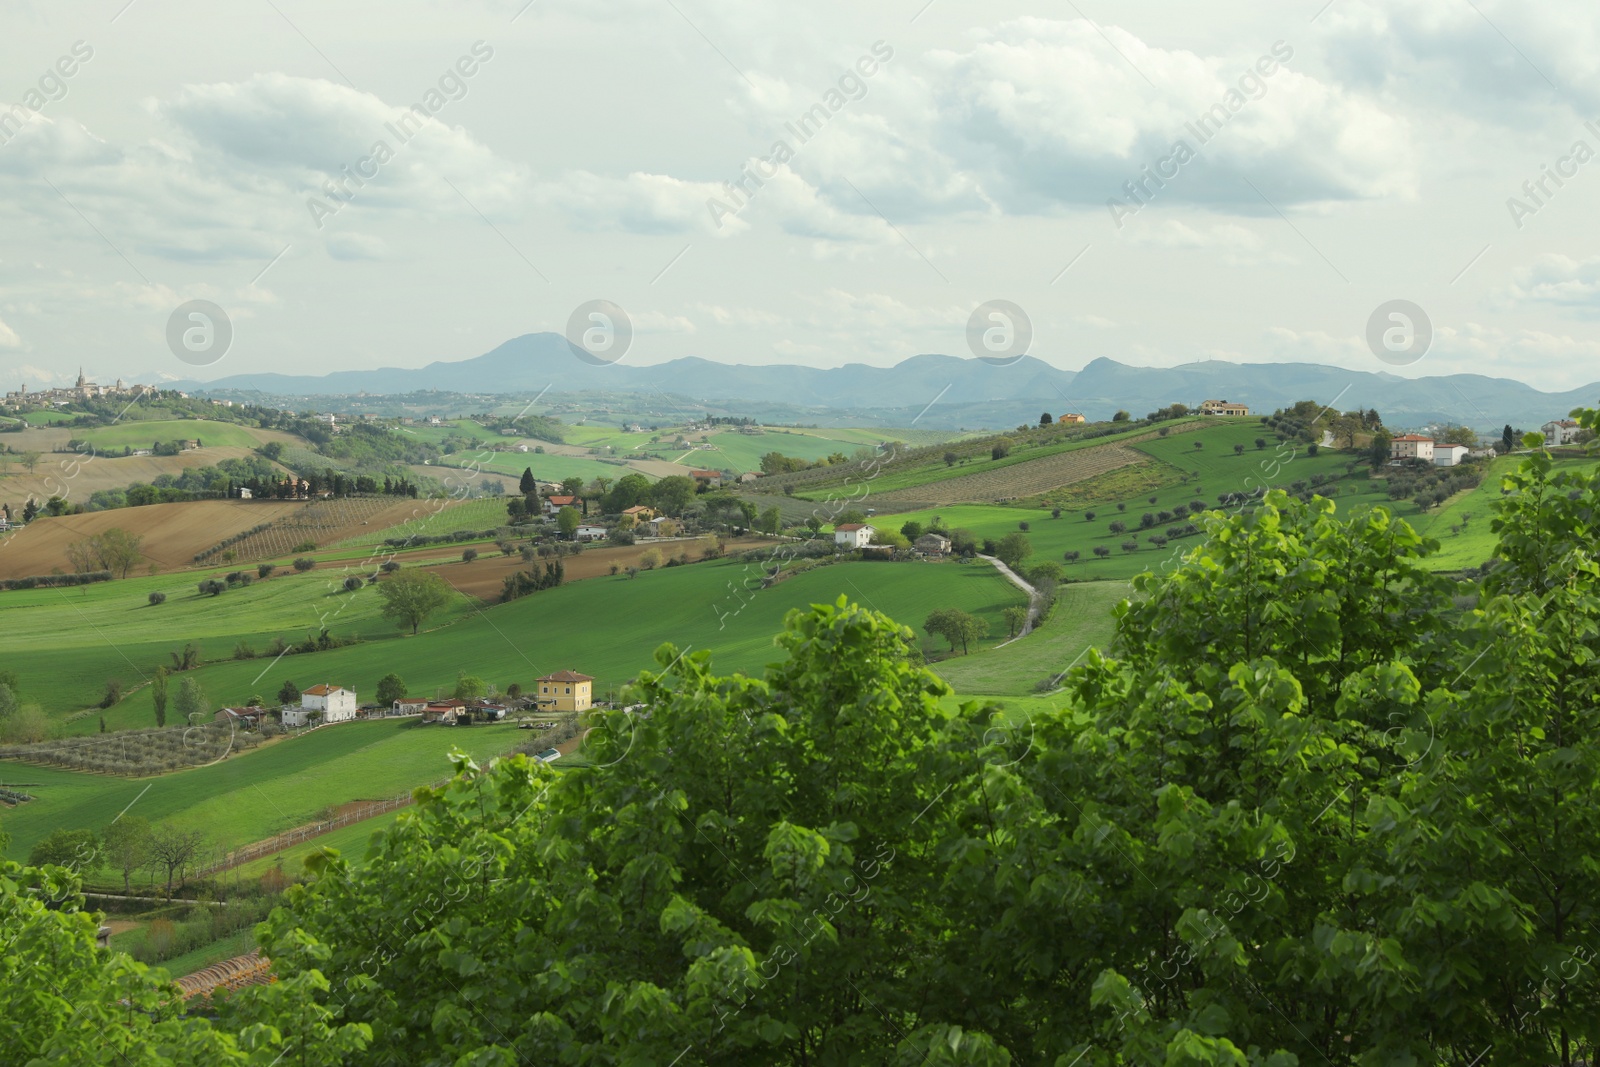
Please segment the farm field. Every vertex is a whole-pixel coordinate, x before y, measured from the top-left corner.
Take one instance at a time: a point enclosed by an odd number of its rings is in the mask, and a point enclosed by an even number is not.
[[[87,774],[6,761],[0,764],[0,781],[32,784],[25,790],[37,799],[4,811],[4,827],[13,839],[7,854],[24,855],[34,843],[58,827],[102,828],[125,809],[154,822],[168,822],[205,829],[215,845],[225,849],[261,840],[315,819],[319,811],[355,800],[387,799],[449,775],[448,750],[457,747],[480,762],[509,751],[527,737],[511,723],[451,729],[407,719],[338,724],[261,746],[258,750],[200,768],[140,780]],[[85,739],[86,744],[116,744],[115,737]]]
[[[151,505],[66,516],[40,518],[0,543],[0,578],[47,574],[58,569],[65,573],[72,570],[66,551],[68,545],[117,526],[145,539],[140,547],[143,558],[133,573],[139,573],[152,564],[163,570],[192,566],[192,557],[227,537],[290,514],[306,505],[302,502],[214,500]]]
[[[960,694],[981,693],[1004,697],[1031,696],[1042,680],[1062,673],[1092,647],[1107,651],[1114,629],[1113,606],[1133,592],[1131,586],[1123,581],[1066,584],[1059,587],[1055,609],[1046,624],[1024,638],[969,656],[956,656],[933,663],[933,669]]]
[[[158,664],[170,664],[168,653],[193,639],[209,660],[230,656],[240,640],[263,652],[274,634],[292,644],[327,626],[336,634],[373,640],[395,636],[395,625],[378,614],[382,602],[374,588],[343,594],[326,574],[288,572],[213,597],[200,595],[195,587],[202,577],[222,576],[227,567],[181,576],[142,577],[68,589],[13,590],[0,593],[0,625],[7,634],[4,667],[18,672],[22,701],[38,703],[52,716],[97,704],[110,676],[119,678],[129,687],[144,685]],[[153,707],[146,689],[101,713],[110,729],[154,726]],[[215,704],[236,703],[257,692],[270,699],[282,680],[269,690],[248,684],[270,661],[237,661],[243,676],[241,697],[208,690]],[[446,606],[429,624],[441,624],[475,607],[463,597]],[[97,732],[98,714],[90,714],[67,725],[73,733]],[[167,602],[152,607],[146,600],[152,590],[167,593]],[[346,683],[370,689],[381,674]],[[295,664],[302,657],[290,655],[279,666]]]
[[[77,430],[73,436],[90,444],[97,450],[132,448],[151,448],[154,442],[193,439],[201,441],[203,447],[223,446],[253,448],[261,443],[261,439],[251,430],[238,424],[205,420],[149,420],[145,421],[123,421],[107,426]]]
[[[1000,466],[995,469],[879,494],[880,499],[917,501],[933,504],[1015,500],[1039,495],[1060,487],[1112,472],[1120,468],[1151,463],[1150,457],[1125,445],[1108,444],[1101,447],[1064,451],[1022,463]]]
[[[732,430],[714,433],[707,438],[715,451],[693,453],[691,461],[697,465],[740,472],[760,470],[760,457],[774,451],[811,462],[839,452],[847,456],[864,447],[870,447],[887,438],[877,437],[866,443],[853,440],[842,440],[823,436],[823,431],[766,430],[758,434],[747,434]]]
[[[530,453],[513,452],[494,453],[458,452],[442,458],[441,464],[427,469],[434,471],[434,477],[444,477],[441,467],[463,467],[470,463],[481,471],[499,474],[514,478],[520,476],[524,469],[531,469],[535,477],[541,480],[559,482],[569,477],[581,477],[587,482],[599,476],[614,480],[629,472],[631,468],[622,462],[606,462],[595,459],[545,453]]]
[[[387,672],[398,671],[414,692],[453,687],[458,671],[466,669],[503,688],[516,681],[526,686],[542,674],[567,667],[595,676],[597,698],[652,666],[653,651],[663,642],[715,652],[716,669],[755,671],[773,658],[771,642],[789,608],[836,599],[842,594],[915,627],[935,608],[958,607],[985,618],[991,634],[983,648],[1004,639],[1003,607],[1022,603],[1023,595],[988,566],[852,563],[817,568],[762,591],[736,592],[743,580],[758,575],[758,566],[727,561],[656,570],[632,579],[609,576],[563,586],[479,611],[414,637],[388,629],[391,638],[328,651],[285,657],[275,664],[260,660],[208,664],[194,673],[214,704],[241,703],[253,693],[272,694],[288,679],[303,687],[325,679],[353,687],[364,696]],[[149,691],[142,688],[113,709],[119,725],[147,725],[155,721]],[[376,589],[345,595],[348,601],[377,600]],[[595,641],[592,620],[606,620],[605,641]],[[165,653],[165,645],[144,652],[152,660]],[[351,629],[382,628],[381,619]],[[919,631],[919,636],[931,650],[937,643]],[[226,596],[247,597],[253,588]]]
[[[324,848],[335,848],[347,859],[357,863],[364,859],[372,834],[390,828],[404,808],[342,827],[270,855],[261,857],[226,872],[224,876],[227,880],[260,878],[268,869],[281,865],[284,874],[291,879],[303,875],[303,860],[314,851]]]
[[[7,473],[0,475],[0,500],[11,501],[16,512],[30,495],[43,500],[58,495],[74,503],[85,500],[98,490],[123,488],[135,482],[150,484],[161,475],[178,475],[188,468],[215,465],[222,460],[244,458],[253,454],[253,449],[246,447],[214,447],[209,444],[204,448],[170,456],[87,455],[76,453],[44,453],[32,474],[28,473],[14,457],[7,457]],[[58,445],[64,446],[68,436],[63,432]]]
[[[399,521],[392,520],[383,527],[373,525],[326,547],[334,549],[376,546],[391,538],[415,536],[434,536],[462,530],[494,529],[508,522],[505,500],[485,499],[407,501],[410,506]]]
[[[636,564],[647,551],[655,550],[664,562],[685,552],[691,562],[702,561],[704,545],[699,538],[685,538],[613,547],[602,544],[587,546],[581,554],[562,558],[564,580],[569,582],[610,576],[610,568],[614,565],[623,571]],[[529,566],[517,555],[506,557],[491,547],[475,561],[465,564],[459,562],[460,547],[449,547],[438,553],[437,558],[457,560],[455,565],[437,567],[434,572],[462,594],[492,603],[499,600],[506,577]],[[727,551],[732,553],[773,543],[757,537],[725,540]],[[407,561],[429,553],[425,552],[399,557]],[[535,565],[541,568],[544,561],[537,561]]]

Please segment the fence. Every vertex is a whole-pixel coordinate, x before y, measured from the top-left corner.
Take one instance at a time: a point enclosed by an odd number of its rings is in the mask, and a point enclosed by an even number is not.
[[[385,800],[362,802],[360,806],[334,818],[300,826],[273,837],[229,852],[218,863],[202,868],[198,873],[203,876],[219,873],[261,857],[289,848],[294,845],[350,824],[394,811],[413,803],[410,793]]]

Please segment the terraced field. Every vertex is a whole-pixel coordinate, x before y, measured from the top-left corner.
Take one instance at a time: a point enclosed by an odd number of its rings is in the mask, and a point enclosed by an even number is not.
[[[435,509],[433,502],[385,497],[328,499],[301,504],[276,517],[267,528],[226,547],[240,562],[252,562],[282,559],[296,551],[296,547],[309,541],[319,547],[358,536],[364,528],[380,530],[412,518],[414,512],[424,515]],[[218,557],[214,553],[206,561],[215,562]]]
[[[1037,460],[874,495],[882,499],[921,503],[928,506],[973,502],[1001,502],[1034,496],[1122,468],[1152,462],[1149,456],[1120,444],[1111,444],[1095,448],[1064,452]]]

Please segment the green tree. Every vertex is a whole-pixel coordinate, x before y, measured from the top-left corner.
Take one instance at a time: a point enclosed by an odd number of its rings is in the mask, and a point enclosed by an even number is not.
[[[674,475],[660,479],[651,488],[649,497],[651,505],[670,516],[679,517],[694,499],[696,492],[696,485],[693,479],[682,475]]]
[[[915,520],[909,520],[901,526],[900,533],[910,542],[914,542],[924,534],[924,528],[922,524]]]
[[[1374,435],[1368,451],[1368,462],[1375,471],[1387,464],[1390,460],[1392,440],[1387,432],[1379,431]]]
[[[164,727],[166,723],[166,716],[169,696],[168,681],[169,675],[167,669],[164,665],[158,665],[155,670],[152,680],[152,698],[157,726]]]
[[[1033,553],[1033,548],[1027,536],[1020,532],[1014,532],[1007,535],[997,543],[994,555],[1009,567],[1014,568]]]
[[[519,482],[519,492],[525,496],[536,494],[537,490],[537,483],[530,467],[526,467],[522,473]]]
[[[776,534],[782,529],[783,518],[781,509],[773,505],[762,512],[759,521],[758,528],[769,534]]]
[[[602,507],[607,514],[617,514],[628,508],[645,503],[651,498],[652,485],[648,479],[641,474],[631,473],[618,479],[615,485],[604,496]]]
[[[191,674],[186,674],[181,678],[177,692],[173,700],[173,707],[178,717],[188,724],[197,724],[209,717],[212,710],[199,680]]]
[[[80,829],[57,829],[31,847],[27,861],[29,866],[38,867],[53,865],[64,867],[80,872],[91,872],[100,866],[100,845],[92,831]]]
[[[298,705],[301,700],[301,691],[292,680],[285,680],[277,694],[277,699],[280,705]]]
[[[8,718],[19,710],[20,704],[12,687],[4,682],[0,682],[0,720]]]
[[[950,643],[951,651],[959,644],[964,655],[968,653],[970,641],[978,640],[987,635],[988,628],[984,620],[959,609],[939,609],[929,614],[922,627],[931,635],[943,637]]]
[[[487,686],[482,678],[467,674],[462,670],[458,675],[453,695],[455,699],[466,701],[481,700],[487,691]]]
[[[1002,616],[1007,625],[1008,631],[1008,637],[1014,638],[1026,624],[1028,616],[1028,608],[1018,605],[1011,605],[1002,610]]]
[[[150,826],[147,820],[139,816],[124,814],[112,822],[101,834],[101,848],[107,865],[124,875],[124,893],[131,891],[131,874],[146,864],[149,858],[149,846]]]
[[[557,515],[557,525],[562,537],[570,540],[574,535],[581,522],[581,516],[576,508],[569,505],[561,508]]]
[[[1130,413],[1125,410],[1119,410],[1113,415],[1112,422],[1126,422],[1130,420]]]
[[[582,478],[578,476],[572,476],[563,480],[561,484],[561,490],[563,495],[579,496],[583,491],[584,487],[584,483]]]
[[[409,626],[414,636],[424,621],[448,602],[451,594],[451,588],[438,576],[418,570],[404,570],[381,582],[377,589],[383,601],[382,614],[391,619],[402,629]]]
[[[402,678],[396,673],[391,672],[380,679],[377,685],[375,699],[378,704],[386,706],[392,706],[394,702],[407,696],[407,688]]]

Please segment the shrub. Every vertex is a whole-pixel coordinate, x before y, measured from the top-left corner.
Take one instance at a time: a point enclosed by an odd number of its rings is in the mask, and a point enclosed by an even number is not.
[[[316,550],[318,546],[315,541],[306,540],[299,543],[290,550],[293,552],[307,552]]]
[[[166,594],[159,591],[153,591],[149,593],[147,598],[150,605],[158,605],[162,603],[166,600]]]
[[[1093,551],[1096,556],[1100,558],[1104,558],[1110,555],[1111,551],[1106,545],[1095,546]]]
[[[1018,523],[1019,530],[1025,532],[1029,531],[1030,527],[1029,523],[1026,521],[1022,521]]]
[[[198,594],[215,596],[226,590],[227,586],[224,582],[214,579],[208,579],[198,583]]]
[[[660,551],[654,547],[645,551],[639,558],[638,563],[641,568],[645,570],[652,570],[661,565],[662,561],[662,556]]]
[[[461,556],[463,563],[469,563],[475,560],[478,556],[476,549],[468,548],[463,550]]]
[[[1132,553],[1138,550],[1139,546],[1139,542],[1132,540],[1122,542],[1120,546],[1125,553]]]
[[[1093,521],[1096,516],[1096,512],[1092,511],[1086,511],[1084,514],[1085,521]]]
[[[381,564],[379,568],[383,573],[391,574],[400,570],[402,565],[397,561],[393,560],[388,560]]]
[[[298,557],[293,562],[293,566],[296,571],[302,573],[313,569],[316,565],[316,560],[306,557]]]
[[[346,578],[343,583],[343,589],[347,592],[353,592],[359,590],[364,584],[364,580],[358,576],[353,575]]]
[[[247,660],[255,658],[255,653],[246,640],[241,639],[236,645],[232,655],[234,660]]]
[[[258,578],[264,579],[268,578],[275,570],[275,564],[267,563],[258,564],[257,571]]]

